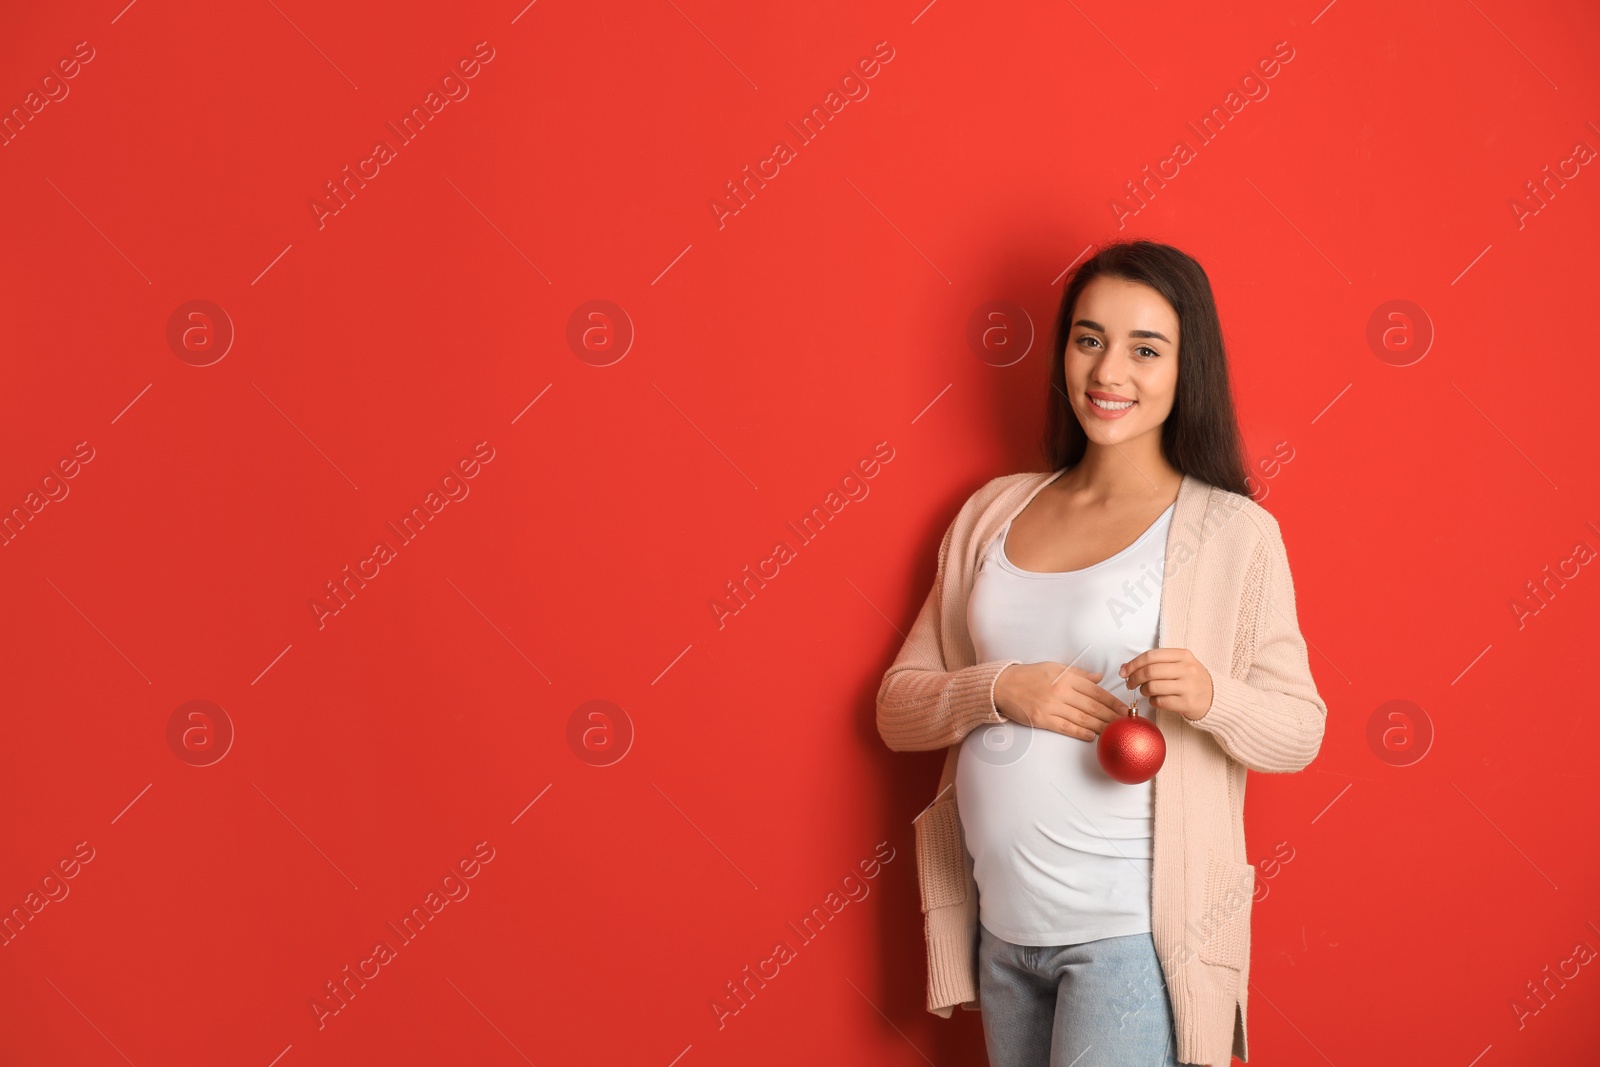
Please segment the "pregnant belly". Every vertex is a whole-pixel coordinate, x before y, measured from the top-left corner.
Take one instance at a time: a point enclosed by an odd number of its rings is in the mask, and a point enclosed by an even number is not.
[[[1098,764],[1094,743],[1009,722],[979,726],[964,739],[957,763],[958,808],[969,850],[976,859],[1026,855],[1030,862],[1052,863],[1052,857],[1068,863],[1074,854],[1149,859],[1153,814],[1153,782],[1127,786],[1110,778]]]

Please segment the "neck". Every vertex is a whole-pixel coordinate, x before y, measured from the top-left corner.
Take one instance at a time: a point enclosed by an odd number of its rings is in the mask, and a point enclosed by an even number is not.
[[[1097,499],[1164,497],[1175,494],[1183,475],[1161,455],[1159,436],[1153,432],[1135,440],[1115,445],[1103,445],[1090,441],[1082,458],[1074,468],[1058,480],[1064,488]]]

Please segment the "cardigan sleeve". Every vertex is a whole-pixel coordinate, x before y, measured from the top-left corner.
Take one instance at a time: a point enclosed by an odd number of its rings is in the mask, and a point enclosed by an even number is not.
[[[949,671],[944,660],[943,596],[947,556],[959,515],[946,531],[941,547],[935,580],[896,659],[884,675],[877,694],[876,715],[878,731],[889,748],[898,751],[925,751],[957,745],[978,724],[1004,722],[1004,716],[995,708],[993,688],[1000,671],[1019,660],[995,661]]]
[[[1207,713],[1189,724],[1212,735],[1230,756],[1257,772],[1282,773],[1300,771],[1317,756],[1324,733],[1327,708],[1317,689],[1309,667],[1306,642],[1299,630],[1292,577],[1277,521],[1269,519],[1257,551],[1265,554],[1264,579],[1258,591],[1246,591],[1245,610],[1254,610],[1259,642],[1243,681],[1221,671],[1212,671],[1213,701]]]

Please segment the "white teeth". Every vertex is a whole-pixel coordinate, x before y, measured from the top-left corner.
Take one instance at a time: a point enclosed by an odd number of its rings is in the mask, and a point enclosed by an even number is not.
[[[1133,401],[1114,402],[1106,401],[1090,396],[1090,400],[1098,407],[1109,410],[1125,410],[1133,405]]]

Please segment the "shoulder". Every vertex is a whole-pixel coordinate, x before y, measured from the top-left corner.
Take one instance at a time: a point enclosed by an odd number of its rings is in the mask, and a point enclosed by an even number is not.
[[[1048,479],[1053,472],[1033,472],[1029,471],[998,476],[991,479],[968,496],[956,518],[956,525],[970,528],[988,511],[1009,499],[1018,499],[1030,489]]]
[[[1271,546],[1281,547],[1283,542],[1281,528],[1277,519],[1271,513],[1252,498],[1229,492],[1226,495],[1239,502],[1238,506],[1241,516],[1249,520],[1257,532],[1260,540]]]
[[[968,507],[977,504],[980,508],[998,499],[1006,493],[1023,489],[1042,482],[1050,477],[1052,472],[1043,472],[1027,471],[998,476],[991,479],[971,495],[968,500]]]
[[[1240,521],[1234,524],[1245,536],[1238,539],[1233,549],[1241,559],[1248,559],[1250,571],[1263,575],[1262,581],[1270,584],[1276,580],[1272,575],[1287,575],[1291,567],[1279,520],[1253,498],[1207,485],[1214,506],[1226,507]]]
[[[941,557],[953,546],[965,546],[982,524],[985,517],[1010,502],[1020,501],[1032,487],[1051,477],[1051,472],[1020,472],[991,478],[967,497],[947,527],[941,552]]]
[[[1277,519],[1253,498],[1196,479],[1196,484],[1204,495],[1204,503],[1198,510],[1203,514],[1201,541],[1220,540],[1237,550],[1252,553],[1262,548],[1282,550],[1282,533]],[[1217,539],[1209,535],[1214,531],[1225,535]]]

